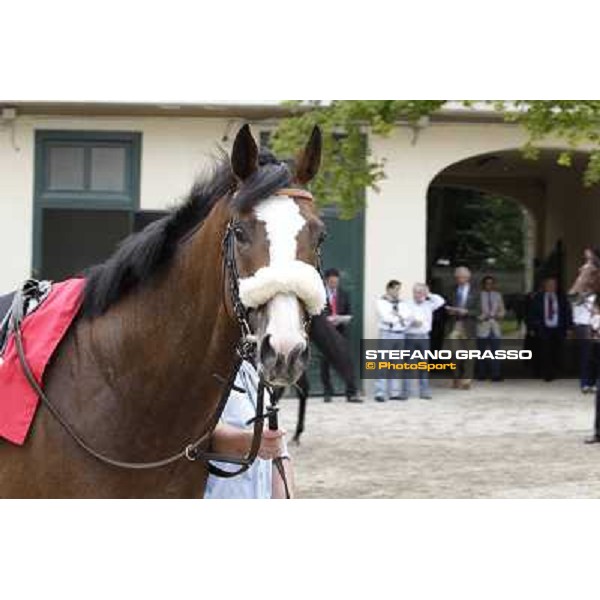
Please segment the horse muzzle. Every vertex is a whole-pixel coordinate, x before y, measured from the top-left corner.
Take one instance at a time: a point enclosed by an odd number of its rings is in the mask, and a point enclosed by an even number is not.
[[[261,341],[258,354],[261,368],[261,372],[266,382],[274,386],[281,387],[290,385],[296,382],[308,365],[309,359],[309,347],[306,341],[298,343],[288,351],[277,350],[273,343],[272,335],[266,335]]]
[[[258,344],[257,353],[258,361],[262,375],[269,384],[277,386],[286,386],[295,383],[307,366],[309,358],[309,346],[304,317],[304,309],[296,296],[292,294],[280,294],[276,295],[263,306],[257,310],[258,323],[257,334]]]

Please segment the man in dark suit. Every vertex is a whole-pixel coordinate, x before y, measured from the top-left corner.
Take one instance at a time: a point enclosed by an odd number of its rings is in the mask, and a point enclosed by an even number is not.
[[[543,281],[542,290],[536,293],[531,300],[529,310],[529,324],[532,334],[537,340],[536,348],[539,353],[539,367],[542,378],[546,381],[551,381],[559,375],[562,364],[562,355],[564,342],[567,332],[572,326],[572,317],[571,306],[565,294],[558,291],[557,280],[553,277],[548,277]]]
[[[327,305],[325,311],[325,316],[340,334],[347,340],[348,330],[348,324],[339,321],[339,317],[347,316],[351,315],[351,310],[349,297],[346,291],[339,286],[340,275],[338,269],[332,268],[325,271],[325,283],[327,298]],[[331,381],[330,362],[323,354],[321,357],[320,372],[325,402],[330,402],[333,395],[333,386]],[[351,365],[340,374],[344,379],[346,386],[346,396],[348,401],[353,402],[361,402],[362,400],[356,396],[357,392],[352,365]],[[318,321],[316,326],[319,327]]]

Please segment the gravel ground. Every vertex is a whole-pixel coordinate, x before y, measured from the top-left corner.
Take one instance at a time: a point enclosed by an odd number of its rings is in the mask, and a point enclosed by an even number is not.
[[[295,460],[298,497],[309,498],[600,498],[600,445],[585,446],[582,441],[590,432],[593,415],[593,396],[580,394],[573,380],[548,383],[536,381],[507,381],[499,383],[476,383],[469,392],[447,389],[447,381],[434,387],[434,400],[411,399],[406,402],[392,401],[381,405],[369,399],[362,405],[349,404],[339,397],[331,404],[324,404],[320,398],[309,399],[305,434],[299,447],[292,448]],[[282,425],[292,432],[295,425],[297,401],[291,398],[282,402]]]

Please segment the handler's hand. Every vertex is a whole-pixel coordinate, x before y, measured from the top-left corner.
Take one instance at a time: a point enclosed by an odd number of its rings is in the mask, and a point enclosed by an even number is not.
[[[276,430],[264,429],[262,436],[261,443],[259,448],[258,455],[261,459],[268,460],[276,458],[282,455],[284,451],[284,438],[286,434],[286,430],[280,429]]]

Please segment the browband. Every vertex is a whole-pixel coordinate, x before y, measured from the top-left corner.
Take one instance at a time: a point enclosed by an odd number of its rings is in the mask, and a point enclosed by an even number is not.
[[[312,194],[307,190],[299,188],[282,188],[273,193],[277,196],[289,196],[295,198],[301,198],[306,200],[313,201],[314,199]]]

